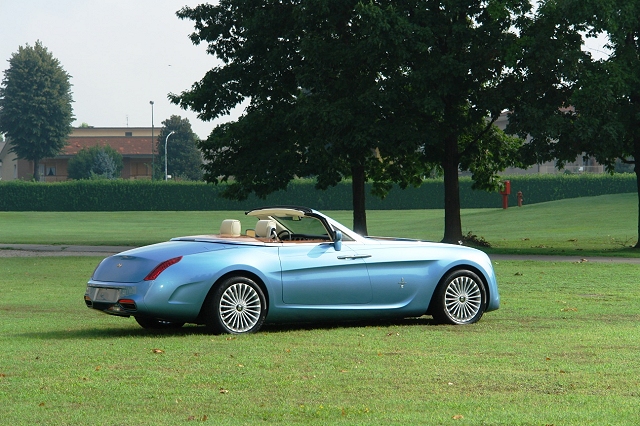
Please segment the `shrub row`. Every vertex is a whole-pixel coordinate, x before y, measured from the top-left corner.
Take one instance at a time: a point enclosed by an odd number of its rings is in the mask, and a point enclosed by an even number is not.
[[[243,201],[228,200],[218,196],[223,187],[201,182],[181,182],[105,180],[85,180],[54,183],[39,183],[18,181],[0,182],[0,211],[159,211],[246,210],[264,205],[302,205],[322,210],[352,210],[351,182],[344,182],[325,191],[315,190],[313,180],[300,180],[291,183],[286,191],[279,191],[262,200],[252,197]],[[568,198],[608,194],[637,192],[635,174],[609,175],[530,175],[509,177],[511,184],[510,206],[516,205],[516,192],[523,191],[525,205]],[[367,194],[367,208],[371,210],[394,209],[442,209],[444,205],[444,185],[441,179],[428,179],[420,188],[394,189],[383,200]],[[502,204],[500,195],[495,192],[477,191],[471,190],[472,182],[469,178],[460,178],[461,208],[499,208]]]

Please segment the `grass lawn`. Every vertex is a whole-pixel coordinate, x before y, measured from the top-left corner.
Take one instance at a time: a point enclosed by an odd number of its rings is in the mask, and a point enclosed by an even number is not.
[[[640,275],[637,266],[622,264],[531,262],[500,262],[495,265],[502,297],[502,309],[487,314],[478,324],[462,327],[433,325],[429,317],[382,323],[275,327],[269,326],[259,333],[245,336],[207,335],[197,326],[170,333],[153,333],[139,328],[134,320],[107,316],[87,309],[82,299],[86,282],[99,259],[82,257],[0,258],[0,315],[0,396],[3,425],[57,424],[82,425],[172,425],[206,421],[211,424],[544,425],[637,425],[640,414],[640,372],[638,368],[640,304]]]
[[[470,232],[489,241],[493,247],[489,252],[531,254],[565,254],[590,255],[640,256],[638,252],[628,247],[636,243],[638,224],[638,202],[636,194],[619,194],[579,198],[503,209],[471,209],[462,211],[463,233]],[[237,218],[243,220],[243,228],[253,227],[255,220],[248,218],[241,212],[228,212],[213,211],[205,212],[0,212],[0,243],[76,244],[83,245],[141,245],[163,241],[175,236],[214,233],[218,232],[221,221],[226,218]],[[442,210],[379,211],[369,210],[367,214],[369,234],[374,235],[406,237],[438,241],[443,237],[444,214]],[[329,215],[348,226],[352,225],[352,213],[348,211],[330,211]]]

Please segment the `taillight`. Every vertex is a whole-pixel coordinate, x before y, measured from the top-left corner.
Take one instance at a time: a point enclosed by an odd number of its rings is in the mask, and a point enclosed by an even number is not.
[[[161,273],[169,267],[179,262],[182,258],[182,256],[178,256],[180,257],[173,258],[165,261],[161,263],[152,270],[152,271],[143,279],[147,281],[151,280],[155,280]]]

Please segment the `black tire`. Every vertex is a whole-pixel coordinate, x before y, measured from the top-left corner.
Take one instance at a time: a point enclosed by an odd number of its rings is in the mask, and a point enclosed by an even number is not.
[[[166,329],[177,329],[182,327],[185,323],[177,322],[166,321],[150,318],[140,317],[136,316],[135,319],[138,324],[142,327],[146,329],[153,329],[157,330]]]
[[[487,303],[487,294],[484,282],[480,279],[476,273],[468,270],[456,270],[449,273],[442,279],[435,292],[431,310],[433,317],[438,323],[445,324],[454,324],[458,325],[467,324],[471,324],[479,321],[486,309]]]
[[[234,276],[228,278],[215,288],[209,303],[206,324],[208,329],[217,334],[221,333],[236,334],[254,333],[260,329],[265,321],[267,308],[265,296],[261,288],[251,279],[240,276]]]

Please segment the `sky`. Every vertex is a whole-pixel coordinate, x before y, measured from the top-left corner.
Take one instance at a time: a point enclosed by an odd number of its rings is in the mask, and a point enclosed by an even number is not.
[[[152,100],[154,126],[158,128],[172,115],[178,115],[189,120],[195,133],[205,139],[216,125],[231,118],[225,116],[215,122],[203,122],[192,112],[170,103],[167,97],[168,93],[180,93],[187,90],[209,70],[219,64],[214,56],[207,54],[205,45],[195,46],[188,37],[194,30],[193,21],[179,19],[175,13],[184,6],[194,6],[207,1],[199,0],[0,0],[0,78],[9,65],[8,61],[20,46],[34,45],[39,39],[71,76],[75,120],[72,126],[80,126],[83,122],[96,127],[150,127],[152,123]]]
[[[9,66],[8,61],[20,46],[34,45],[39,39],[71,76],[74,103],[75,127],[85,123],[97,127],[150,127],[152,123],[157,127],[172,115],[178,115],[189,120],[195,133],[205,139],[217,124],[239,117],[240,109],[213,122],[202,122],[194,112],[182,109],[168,101],[167,93],[180,93],[202,78],[207,71],[219,64],[215,57],[207,54],[205,45],[194,46],[188,37],[194,30],[193,21],[179,19],[175,13],[184,6],[196,6],[206,0],[0,0],[0,74]],[[589,40],[592,54],[598,55],[600,41]]]

